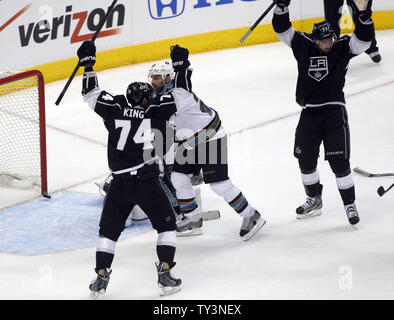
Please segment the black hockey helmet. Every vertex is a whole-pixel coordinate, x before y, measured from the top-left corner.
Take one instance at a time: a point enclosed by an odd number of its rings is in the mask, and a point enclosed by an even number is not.
[[[332,38],[336,39],[336,36],[334,31],[331,25],[328,21],[324,21],[319,23],[314,24],[312,32],[312,37],[314,41],[318,40],[322,40]]]
[[[133,106],[141,104],[142,101],[145,97],[149,99],[153,96],[153,90],[152,86],[148,83],[144,82],[131,82],[127,88],[126,95],[128,102]]]

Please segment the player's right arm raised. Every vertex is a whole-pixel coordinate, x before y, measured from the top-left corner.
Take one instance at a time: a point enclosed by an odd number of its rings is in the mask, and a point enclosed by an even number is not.
[[[354,32],[350,39],[349,46],[352,54],[357,55],[361,54],[369,48],[373,37],[373,22],[371,18],[372,13],[371,9],[368,9],[367,7],[369,0],[354,0],[349,2],[349,4],[353,11],[353,13],[355,28]]]
[[[275,32],[280,40],[290,47],[295,33],[296,32],[290,21],[288,5],[289,6],[291,0],[279,0],[274,10],[272,22],[273,27]]]
[[[114,111],[119,109],[123,105],[128,105],[123,95],[115,96],[99,88],[97,76],[93,68],[96,61],[96,48],[94,43],[90,41],[84,41],[81,45],[77,52],[78,56],[80,60],[79,64],[85,68],[83,76],[82,89],[83,100],[99,115],[104,118],[110,117]]]
[[[170,47],[171,52],[170,56],[171,56],[172,65],[175,72],[174,85],[175,88],[182,88],[190,92],[192,91],[191,75],[193,70],[190,68],[190,63],[188,59],[189,54],[189,50],[178,45]]]

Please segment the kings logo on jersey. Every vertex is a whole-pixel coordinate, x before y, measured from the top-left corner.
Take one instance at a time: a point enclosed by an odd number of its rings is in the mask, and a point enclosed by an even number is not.
[[[312,78],[319,82],[327,76],[329,72],[328,67],[328,61],[326,56],[321,56],[317,57],[310,57],[310,64],[308,72],[308,75]]]

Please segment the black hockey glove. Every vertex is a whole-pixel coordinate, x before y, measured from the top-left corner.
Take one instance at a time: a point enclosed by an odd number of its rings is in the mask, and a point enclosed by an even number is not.
[[[178,46],[180,45],[175,45],[170,48],[171,50],[171,54],[170,54],[172,62],[172,67],[173,65],[174,70],[181,70],[186,69],[190,66],[190,62],[188,60],[189,53],[188,49]]]
[[[94,42],[88,41],[84,41],[79,48],[77,52],[77,54],[79,58],[79,65],[85,67],[93,66],[95,64],[96,60],[96,55],[95,57],[96,52],[96,48]]]
[[[283,12],[284,8],[288,7],[290,5],[290,1],[292,0],[279,0],[277,2],[277,6],[281,9],[282,9]]]

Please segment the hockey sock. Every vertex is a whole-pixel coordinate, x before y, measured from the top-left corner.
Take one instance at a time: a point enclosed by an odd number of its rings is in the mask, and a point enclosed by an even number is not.
[[[166,262],[170,264],[174,261],[174,259],[176,248],[176,232],[174,231],[164,231],[166,232],[162,232],[158,233],[158,236],[156,249],[158,258],[160,262]]]
[[[167,262],[170,266],[172,262],[173,263],[175,255],[176,247],[170,246],[168,246],[158,245],[156,248],[158,259],[161,262]]]
[[[238,214],[243,215],[242,213],[245,213],[249,211],[244,211],[249,207],[250,207],[247,200],[246,199],[243,195],[241,191],[232,201],[228,202],[229,204]]]
[[[100,270],[106,268],[111,268],[112,263],[114,256],[114,254],[112,254],[105,252],[97,251],[96,254],[96,270]]]
[[[355,199],[355,189],[351,171],[349,171],[342,174],[336,174],[336,182],[344,205],[346,205],[354,203]]]
[[[116,244],[116,242],[102,236],[100,236],[96,252],[96,269],[98,270],[111,267],[114,256]]]
[[[194,189],[193,188],[191,181],[192,174],[187,174],[176,172],[172,172],[171,177],[171,182],[176,191],[176,195],[178,199],[186,199],[195,198],[196,194]]]
[[[319,173],[317,169],[317,161],[307,161],[299,160],[299,166],[301,170],[301,176],[305,191],[307,196],[310,197],[316,197],[317,195],[321,195],[323,186],[320,183],[320,178]]]
[[[197,208],[196,198],[192,198],[188,199],[179,199],[179,202],[181,210],[182,213],[185,214],[191,213],[193,211]]]
[[[348,160],[330,160],[329,163],[336,177],[336,182],[344,205],[352,204],[355,200],[355,189],[352,174],[350,167],[350,164]]]
[[[318,195],[321,195],[323,186],[320,183],[320,179],[319,174],[317,170],[313,171],[315,172],[307,173],[301,172],[302,181],[304,186],[305,191],[308,197],[314,197]]]
[[[223,181],[212,183],[210,184],[211,188],[215,193],[224,198],[224,199],[236,212],[242,216],[247,216],[251,215],[253,208],[251,207],[239,188],[232,183],[231,178]]]

